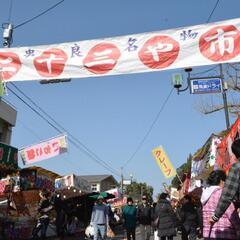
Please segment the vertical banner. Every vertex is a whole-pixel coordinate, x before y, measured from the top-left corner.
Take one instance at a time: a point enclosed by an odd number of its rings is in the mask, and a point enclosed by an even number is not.
[[[176,175],[176,171],[169,159],[167,155],[162,146],[161,146],[154,149],[153,149],[152,153],[156,160],[156,161],[165,177],[166,178],[174,177]]]
[[[230,168],[233,163],[237,162],[237,160],[235,156],[232,152],[231,147],[234,140],[239,138],[240,136],[240,117],[238,117],[238,118],[232,126],[228,134],[224,137],[219,146],[217,150],[218,151],[217,158],[217,166],[221,168],[227,170]]]
[[[68,147],[67,142],[67,137],[68,136],[65,135],[57,137],[51,139],[29,147],[23,148],[20,152],[20,154],[24,164],[33,164],[40,161],[54,157],[66,152],[67,152]]]

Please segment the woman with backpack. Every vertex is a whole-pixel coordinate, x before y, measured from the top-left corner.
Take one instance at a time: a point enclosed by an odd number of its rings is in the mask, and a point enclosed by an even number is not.
[[[158,236],[160,240],[173,240],[173,238],[176,234],[176,229],[175,231],[176,225],[176,217],[173,209],[171,205],[170,201],[167,200],[168,194],[166,193],[161,193],[159,198],[159,202],[156,207],[155,210],[155,225],[157,228],[158,232]]]

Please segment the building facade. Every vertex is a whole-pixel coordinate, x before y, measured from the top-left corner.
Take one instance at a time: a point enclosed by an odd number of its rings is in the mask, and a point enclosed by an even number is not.
[[[16,122],[17,112],[15,108],[11,105],[0,98],[0,142],[10,145],[11,141],[12,132],[12,128],[15,126]]]
[[[89,182],[91,186],[91,190],[94,192],[102,192],[107,191],[111,189],[116,188],[118,185],[118,183],[116,179],[111,175],[86,175],[84,176],[80,176],[80,177]]]

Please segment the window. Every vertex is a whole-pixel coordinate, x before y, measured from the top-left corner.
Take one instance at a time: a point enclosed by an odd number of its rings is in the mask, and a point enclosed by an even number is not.
[[[97,192],[95,191],[99,191],[98,190],[97,184],[92,184],[91,189],[91,190]]]

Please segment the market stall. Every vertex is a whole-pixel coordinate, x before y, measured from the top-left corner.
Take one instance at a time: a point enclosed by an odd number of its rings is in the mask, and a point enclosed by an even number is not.
[[[1,229],[2,233],[1,236],[6,239],[27,239],[31,237],[32,230],[36,223],[36,219],[39,200],[39,189],[47,189],[54,192],[55,188],[54,189],[55,178],[61,177],[57,174],[42,168],[38,167],[32,167],[30,168],[18,169],[18,171],[14,171],[12,175],[8,175],[7,177],[0,180],[0,204],[1,212],[0,217]]]
[[[198,188],[202,185],[209,175],[211,171],[218,168],[216,160],[217,156],[217,151],[218,147],[221,142],[222,138],[226,135],[226,131],[224,131],[218,134],[212,134],[205,143],[202,148],[201,148],[193,155],[191,167],[191,173],[189,190],[187,191],[191,192]]]
[[[64,211],[68,218],[77,217],[79,224],[78,232],[82,230],[80,226],[87,226],[90,220],[92,208],[94,204],[94,200],[89,199],[89,195],[90,196],[97,193],[92,193],[91,189],[91,185],[84,179],[80,177],[72,174],[61,177],[55,180],[55,192],[56,192],[55,196],[56,200],[62,207]]]

